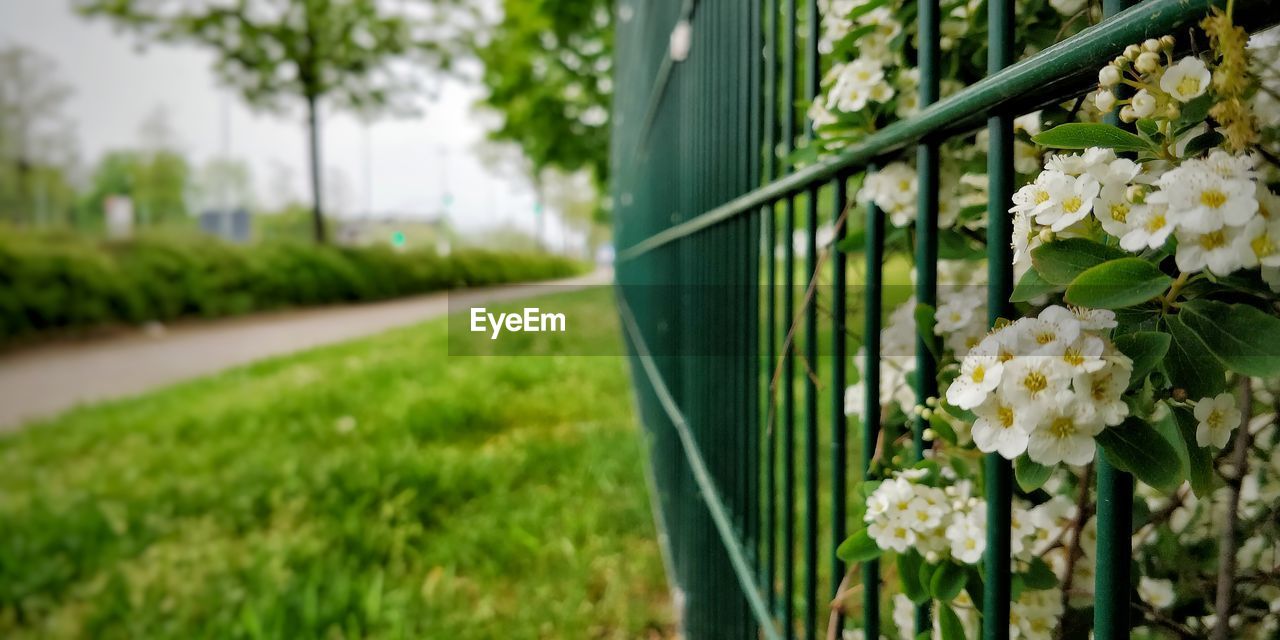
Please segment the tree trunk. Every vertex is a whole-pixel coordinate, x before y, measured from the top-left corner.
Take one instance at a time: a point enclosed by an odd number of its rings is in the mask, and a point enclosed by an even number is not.
[[[307,102],[310,168],[312,193],[312,208],[314,235],[315,241],[319,244],[325,244],[327,240],[326,228],[323,215],[321,166],[319,128],[319,119],[317,105],[317,98],[313,96],[307,96]]]

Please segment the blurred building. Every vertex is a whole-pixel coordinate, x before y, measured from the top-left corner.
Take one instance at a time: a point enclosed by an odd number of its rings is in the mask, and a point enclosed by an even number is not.
[[[429,218],[399,214],[390,214],[336,220],[337,232],[334,240],[339,244],[350,246],[369,246],[383,244],[399,249],[417,249],[430,248],[442,253],[448,253],[455,240],[455,234],[447,219],[441,217]]]

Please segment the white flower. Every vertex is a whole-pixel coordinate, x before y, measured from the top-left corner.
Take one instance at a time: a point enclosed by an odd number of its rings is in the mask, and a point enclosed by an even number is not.
[[[960,365],[960,374],[947,389],[947,401],[959,408],[974,408],[983,402],[1000,384],[1000,377],[1005,368],[994,355],[974,355],[970,353]]]
[[[1093,403],[1093,409],[1104,424],[1110,426],[1119,425],[1129,413],[1128,405],[1123,401],[1121,396],[1129,384],[1132,371],[1131,362],[1124,365],[1114,364],[1095,371],[1076,375],[1073,380],[1074,392]]]
[[[1196,436],[1197,444],[1202,447],[1211,445],[1217,448],[1224,448],[1233,432],[1241,423],[1241,413],[1236,404],[1234,397],[1229,393],[1224,392],[1213,398],[1203,398],[1197,402],[1193,413],[1198,421]]]
[[[1175,262],[1179,270],[1186,272],[1195,272],[1207,268],[1217,275],[1226,275],[1242,267],[1251,253],[1247,242],[1240,239],[1245,238],[1241,228],[1227,226],[1209,232],[1201,233],[1180,229],[1176,231],[1178,245],[1175,254]]]
[[[1204,94],[1210,84],[1211,74],[1205,64],[1193,56],[1187,56],[1178,61],[1178,63],[1166,69],[1159,82],[1160,89],[1181,102],[1188,102]]]
[[[1093,177],[1103,186],[1119,185],[1125,187],[1138,176],[1142,169],[1142,166],[1127,158],[1116,158],[1109,150],[1089,149],[1084,156],[1086,164],[1086,172]]]
[[[1059,393],[1066,390],[1070,382],[1069,374],[1059,359],[1047,357],[1016,357],[1005,364],[1002,378],[1006,382],[999,387],[999,393],[1002,398],[1022,410],[1042,413],[1050,403],[1054,402]]]
[[[1103,423],[1088,401],[1078,401],[1068,392],[1056,394],[1046,405],[1047,410],[1038,428],[1031,433],[1028,445],[1028,454],[1032,460],[1047,465],[1054,465],[1061,462],[1077,465],[1084,465],[1093,459],[1096,447],[1093,437],[1102,431]]]
[[[1019,456],[1026,450],[1029,436],[1025,416],[1026,412],[1016,409],[1013,404],[1003,401],[997,396],[991,396],[987,401],[973,409],[977,418],[973,424],[971,434],[975,445],[983,452],[997,452],[1003,457],[1011,460]]]
[[[977,563],[985,550],[985,533],[982,526],[967,518],[957,518],[946,530],[946,537],[950,542],[950,548],[952,556],[959,561],[971,564]]]
[[[1102,358],[1104,343],[1102,339],[1090,334],[1081,334],[1073,341],[1067,345],[1059,357],[1073,375],[1096,372],[1106,366],[1106,362]]]
[[[1156,249],[1162,246],[1175,228],[1169,218],[1165,195],[1161,191],[1148,195],[1144,204],[1134,206],[1128,214],[1127,221],[1130,225],[1129,231],[1119,239],[1121,247],[1129,252],[1139,252],[1145,249]]]
[[[1085,307],[1070,307],[1070,310],[1082,329],[1091,331],[1111,329],[1117,326],[1116,317],[1114,311],[1103,309],[1093,309]]]
[[[1111,90],[1100,90],[1094,96],[1094,102],[1099,111],[1106,113],[1111,111],[1116,103],[1116,96]],[[1111,70],[1111,67],[1106,68]]]
[[[1113,65],[1109,64],[1099,70],[1099,85],[1103,87],[1110,87],[1119,83],[1121,79],[1121,72]]]
[[[1134,65],[1137,70],[1143,73],[1151,73],[1157,70],[1160,66],[1160,58],[1156,53],[1149,51],[1143,51],[1138,57]]]
[[[1045,308],[1036,318],[1024,318],[1014,323],[1019,346],[1018,355],[1039,355],[1060,356],[1064,354],[1068,345],[1074,342],[1080,334],[1081,327],[1073,312],[1064,307],[1054,305]]]
[[[1246,268],[1265,267],[1280,267],[1280,218],[1269,219],[1259,216],[1250,221],[1244,228],[1236,241],[1243,245],[1237,249],[1242,261],[1242,266]]]
[[[1130,215],[1135,205],[1129,201],[1126,195],[1127,185],[1119,183],[1102,186],[1093,206],[1093,215],[1101,224],[1105,232],[1118,238],[1123,237],[1131,230]]]
[[[1054,172],[1045,172],[1041,176],[1048,176],[1043,185],[1049,199],[1035,208],[1035,222],[1048,226],[1054,231],[1061,231],[1085,218],[1091,212],[1094,200],[1099,193],[1100,187],[1097,181],[1090,176],[1084,175],[1076,177]]]
[[[1066,16],[1077,14],[1085,7],[1086,0],[1049,0],[1049,4],[1060,14]]]
[[[1147,604],[1157,609],[1164,609],[1174,604],[1175,598],[1172,581],[1163,579],[1154,579],[1143,575],[1138,582],[1138,595]]]
[[[1255,156],[1249,155],[1235,156],[1222,149],[1213,149],[1207,157],[1200,161],[1219,177],[1232,180],[1252,180],[1257,174],[1253,167],[1256,161]]]
[[[1156,98],[1145,89],[1141,89],[1132,97],[1131,102],[1135,115],[1140,118],[1150,117],[1154,113],[1156,106]]]
[[[1218,229],[1225,225],[1237,226],[1245,224],[1259,211],[1255,185],[1251,180],[1225,177],[1215,171],[1215,166],[1231,168],[1231,163],[1224,161],[1214,165],[1204,160],[1191,159],[1160,177],[1159,185],[1167,200],[1170,216],[1179,228],[1202,233]]]
[[[1042,243],[1036,230],[1032,225],[1029,214],[1023,213],[1014,213],[1012,221],[1013,230],[1011,243],[1013,250],[1012,260],[1018,277],[1031,267],[1030,251]]]
[[[1023,131],[1032,136],[1038,135],[1042,130],[1041,111],[1036,111],[1015,118],[1013,122],[1014,132]]]
[[[905,522],[895,519],[884,521],[877,520],[870,523],[867,528],[869,536],[873,539],[880,548],[901,553],[913,545],[916,539],[916,532],[907,526]]]
[[[1014,140],[1014,168],[1017,173],[1024,174],[1028,174],[1035,173],[1040,167],[1040,158],[1038,149],[1033,145],[1023,142],[1020,140]]]

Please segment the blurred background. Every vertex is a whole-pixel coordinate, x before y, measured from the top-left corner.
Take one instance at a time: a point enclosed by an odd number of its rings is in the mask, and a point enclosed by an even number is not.
[[[11,0],[0,4],[0,638],[247,637],[583,638],[667,637],[672,631],[623,364],[617,357],[448,357],[447,292],[466,288],[495,307],[563,307],[592,322],[567,336],[597,353],[620,353],[609,282],[607,163],[615,5],[605,0]]]

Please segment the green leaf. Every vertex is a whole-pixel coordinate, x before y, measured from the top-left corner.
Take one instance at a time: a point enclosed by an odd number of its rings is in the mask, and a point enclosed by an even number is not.
[[[966,640],[966,635],[963,625],[954,610],[948,605],[944,603],[940,603],[938,607],[939,615],[939,629],[942,640]]]
[[[1043,559],[1037,557],[1033,558],[1027,571],[1022,574],[1024,585],[1027,589],[1034,590],[1046,590],[1054,588],[1058,585],[1058,580],[1054,572]]]
[[[1044,280],[1035,268],[1031,268],[1025,272],[1016,285],[1010,297],[1010,302],[1026,302],[1055,290],[1057,286]]]
[[[1272,377],[1280,375],[1280,318],[1243,304],[1229,304],[1201,299],[1184,302],[1178,315],[1189,329],[1197,335],[1208,349],[1227,369],[1244,375],[1258,377]]]
[[[1060,149],[1083,149],[1091,147],[1099,147],[1125,151],[1135,151],[1150,150],[1150,145],[1139,137],[1112,125],[1096,123],[1065,123],[1033,137],[1033,141],[1043,146]]]
[[[918,303],[914,310],[914,315],[918,336],[928,348],[936,360],[940,359],[937,337],[934,332],[936,323],[936,311],[933,306],[923,303]]]
[[[844,15],[844,19],[848,21],[855,21],[856,18],[871,12],[877,8],[886,4],[887,0],[870,0],[850,10]]]
[[[1128,257],[1110,261],[1090,268],[1082,273],[1068,286],[1065,297],[1066,301],[1084,307],[1104,309],[1117,309],[1137,305],[1163,293],[1172,283],[1172,279],[1153,264],[1139,258]]]
[[[1044,244],[1031,251],[1031,256],[1034,267],[1044,281],[1056,285],[1068,285],[1086,270],[1106,262],[1126,257],[1125,252],[1082,238],[1068,238],[1055,240]]]
[[[967,569],[951,562],[943,562],[933,574],[930,583],[930,592],[935,599],[944,602],[948,602],[954,599],[963,589],[967,580]]]
[[[1136,124],[1137,129],[1148,138],[1154,137],[1158,132],[1158,124],[1154,119],[1148,118],[1142,118],[1137,121]]]
[[[1131,386],[1139,384],[1154,367],[1163,359],[1169,348],[1171,339],[1169,335],[1161,332],[1147,331],[1139,331],[1114,337],[1114,343],[1118,350],[1133,361],[1133,369],[1131,375]]]
[[[1025,492],[1032,492],[1044,485],[1052,474],[1054,467],[1044,465],[1031,460],[1028,456],[1022,455],[1015,459],[1013,464],[1015,478],[1020,488]]]
[[[1185,407],[1174,407],[1172,413],[1185,444],[1188,465],[1187,476],[1194,494],[1198,497],[1205,498],[1209,496],[1213,489],[1213,466],[1211,453],[1208,449],[1197,444],[1196,433],[1198,422],[1191,410]]]
[[[1141,419],[1130,417],[1118,426],[1106,428],[1095,438],[1112,464],[1119,469],[1131,473],[1137,478],[1150,486],[1167,493],[1172,492],[1180,482],[1179,463],[1176,452],[1151,426]]]
[[[1189,456],[1185,440],[1171,411],[1166,411],[1161,418],[1152,422],[1153,429],[1170,444],[1177,456],[1179,464],[1179,479],[1187,479],[1189,468]]]
[[[1195,157],[1203,152],[1216,147],[1224,141],[1224,136],[1220,133],[1216,131],[1209,131],[1190,140],[1187,144],[1181,156],[1185,158]]]
[[[1197,334],[1187,327],[1180,315],[1165,316],[1165,323],[1171,337],[1171,345],[1164,362],[1164,366],[1174,388],[1184,389],[1191,398],[1199,398],[1216,395],[1225,388],[1225,370],[1219,362],[1209,351]]]
[[[898,570],[904,593],[915,603],[919,604],[928,599],[929,595],[920,582],[919,576],[923,563],[921,556],[912,549],[904,553],[898,554],[897,559]]]
[[[881,556],[881,551],[864,527],[855,533],[839,545],[836,552],[837,557],[849,563],[863,563]]]

